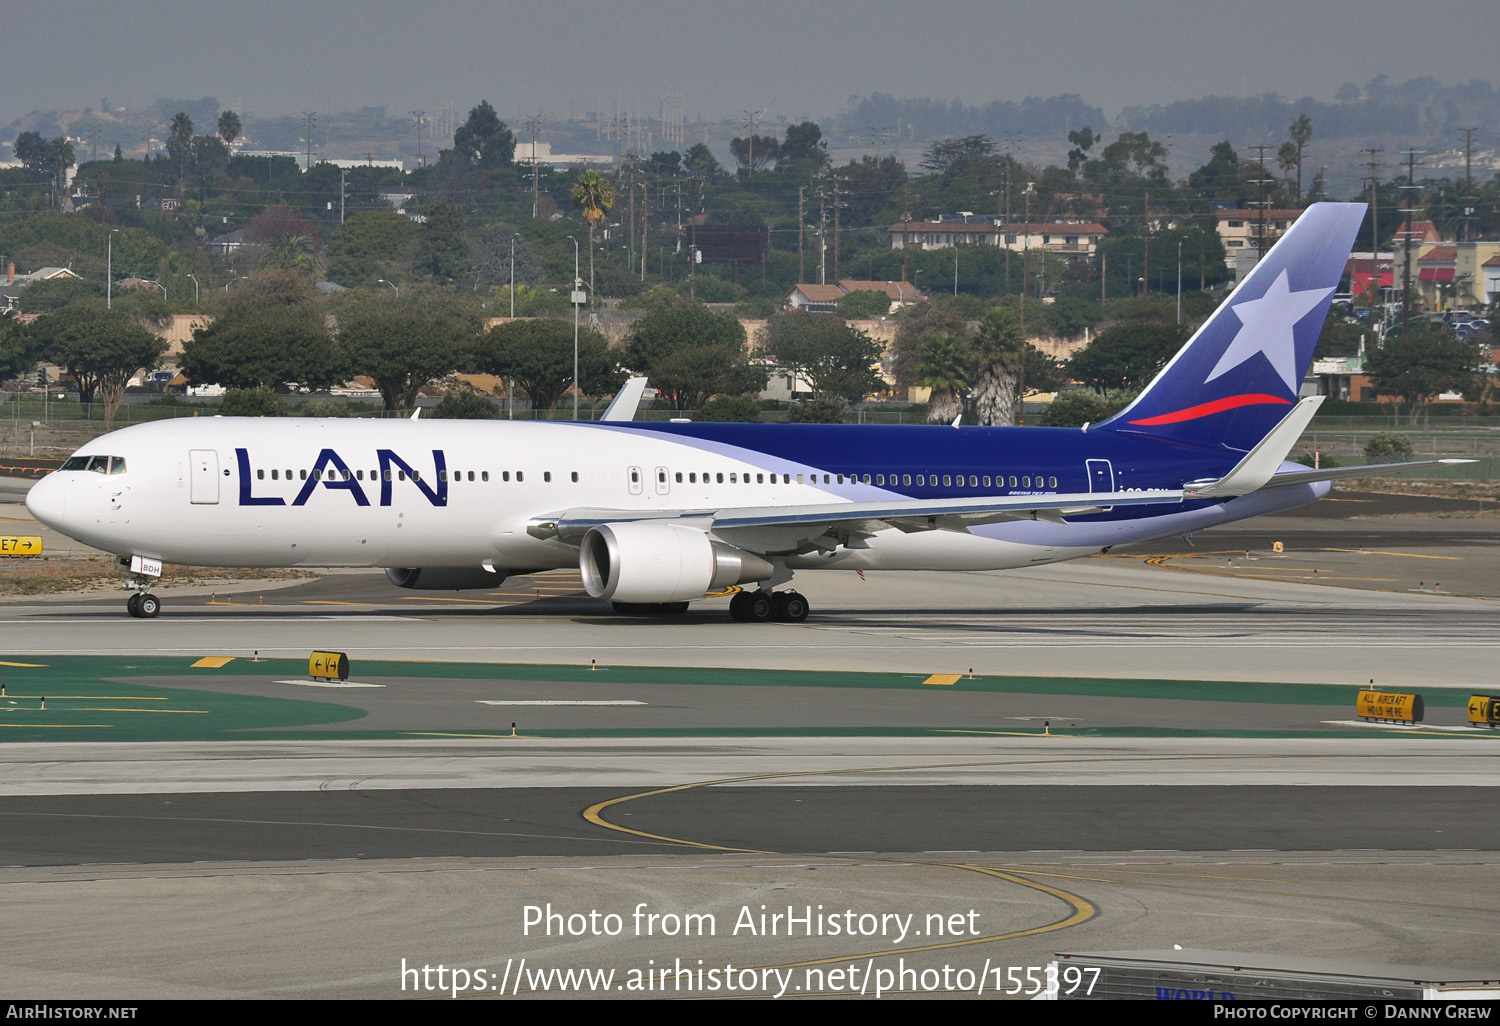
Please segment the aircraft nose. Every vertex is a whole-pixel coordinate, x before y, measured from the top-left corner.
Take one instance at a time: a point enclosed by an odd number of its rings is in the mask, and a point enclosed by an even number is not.
[[[66,509],[66,484],[53,474],[33,484],[27,493],[25,503],[29,513],[40,522],[51,528],[58,530],[62,530]]]

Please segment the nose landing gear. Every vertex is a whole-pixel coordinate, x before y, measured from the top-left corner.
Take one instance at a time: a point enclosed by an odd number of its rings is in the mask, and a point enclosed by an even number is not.
[[[138,592],[131,595],[127,602],[127,610],[132,617],[141,618],[154,618],[159,614],[161,606],[160,599],[148,592]]]

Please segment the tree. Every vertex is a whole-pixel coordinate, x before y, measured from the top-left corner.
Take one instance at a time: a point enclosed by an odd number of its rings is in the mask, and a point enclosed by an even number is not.
[[[82,406],[89,411],[96,396],[104,401],[106,423],[112,422],[130,378],[140,371],[154,367],[167,347],[165,340],[140,325],[124,310],[111,310],[97,300],[84,300],[37,318],[30,329],[34,345],[43,358],[64,368],[78,387]]]
[[[1246,170],[1229,140],[1225,140],[1212,146],[1210,160],[1189,174],[1188,182],[1189,188],[1208,200],[1243,205],[1249,192]]]
[[[13,144],[13,149],[16,159],[20,161],[28,172],[38,179],[50,178],[52,172],[51,159],[47,142],[39,132],[32,131],[18,133]]]
[[[6,381],[32,369],[36,361],[35,343],[30,332],[25,330],[15,314],[9,311],[0,311],[0,381]]]
[[[505,290],[508,300],[508,291],[512,280],[519,286],[535,286],[541,281],[542,268],[528,242],[517,234],[511,224],[495,223],[484,229],[474,247],[473,257],[475,290],[483,292],[495,289]],[[515,267],[510,266],[514,254]]]
[[[1088,152],[1098,139],[1092,128],[1087,126],[1079,130],[1069,131],[1067,137],[1075,146],[1068,152],[1068,170],[1076,176],[1089,158]]]
[[[454,133],[453,152],[464,162],[486,170],[509,166],[513,163],[515,144],[514,136],[487,100],[483,100],[471,110],[466,120]]]
[[[1137,392],[1125,390],[1113,390],[1102,395],[1090,389],[1073,389],[1056,394],[1042,417],[1042,425],[1050,427],[1081,427],[1088,424],[1097,424],[1125,407],[1136,396]]]
[[[590,291],[592,291],[594,279],[593,264],[593,241],[595,228],[604,221],[615,201],[614,189],[603,175],[593,170],[585,170],[578,177],[571,191],[571,197],[575,206],[581,210],[589,232]]]
[[[779,170],[795,169],[809,176],[821,171],[828,164],[827,143],[823,141],[820,126],[811,120],[787,127],[784,141],[780,145],[778,157],[780,163]]]
[[[881,357],[881,347],[864,333],[850,326],[838,315],[795,311],[774,316],[767,321],[762,352],[775,360],[779,369],[803,378],[812,386],[815,398],[830,398],[842,403],[855,402],[884,385],[872,366]]]
[[[217,122],[217,132],[226,147],[231,146],[242,130],[241,120],[238,114],[231,110],[225,110],[220,113]]]
[[[836,303],[839,315],[847,319],[869,319],[883,317],[889,313],[892,304],[889,296],[884,291],[870,290],[857,290],[844,294]]]
[[[361,285],[375,285],[381,280],[403,280],[396,270],[398,265],[411,263],[421,230],[420,226],[408,218],[389,210],[361,211],[350,217],[330,237],[327,248],[328,265],[326,271],[327,279],[349,288]]]
[[[1310,118],[1305,114],[1300,114],[1290,125],[1288,130],[1291,142],[1295,145],[1296,155],[1297,181],[1296,197],[1300,204],[1302,198],[1302,179],[1303,149],[1313,136],[1313,128]]]
[[[192,339],[185,344],[179,366],[194,384],[219,384],[229,388],[277,387],[294,381],[313,387],[326,387],[346,378],[347,364],[321,318],[312,308],[295,306],[263,307],[234,307],[211,324],[195,330]]]
[[[1068,366],[1068,372],[1074,379],[1101,391],[1116,389],[1138,389],[1144,386],[1186,342],[1187,334],[1182,327],[1146,322],[1125,322],[1101,332],[1085,348],[1074,355]]]
[[[904,387],[919,383],[920,367],[924,361],[927,344],[935,334],[944,333],[951,337],[966,340],[969,333],[967,320],[954,302],[946,299],[913,304],[900,310],[896,316],[897,327],[896,338],[892,348],[891,371],[897,383]]]
[[[736,318],[730,315],[713,313],[701,304],[658,308],[635,323],[628,332],[625,360],[627,366],[641,373],[651,373],[660,361],[680,350],[700,346],[743,350],[746,338],[744,328]]]
[[[739,166],[742,175],[749,176],[763,170],[777,161],[781,142],[774,136],[764,136],[753,133],[745,137],[731,138],[730,145],[731,152]]]
[[[981,426],[1013,426],[1017,421],[1017,408],[1021,398],[1027,351],[1030,347],[1016,324],[1003,310],[994,309],[984,318],[972,344],[975,358],[974,381],[975,414]]]
[[[970,379],[971,352],[964,340],[945,332],[937,332],[930,337],[923,350],[923,357],[919,370],[919,383],[931,389],[928,410],[928,424],[950,424],[963,412],[963,397],[967,391]]]
[[[478,370],[514,380],[518,388],[526,394],[534,410],[552,412],[573,385],[573,326],[570,321],[550,319],[518,320],[497,325],[488,330],[477,344],[474,363]],[[578,359],[580,391],[584,394],[601,395],[615,391],[624,380],[615,356],[602,335],[586,327],[578,333]]]
[[[1378,393],[1395,397],[1409,404],[1411,423],[1416,424],[1422,412],[1433,398],[1444,392],[1460,392],[1472,398],[1482,390],[1484,381],[1480,369],[1484,363],[1482,351],[1477,343],[1454,336],[1437,324],[1415,320],[1396,337],[1388,336],[1379,348],[1366,353],[1366,368]]]
[[[745,331],[739,320],[731,315],[713,314],[701,305],[656,310],[635,323],[627,336],[625,365],[648,376],[661,395],[669,397],[678,411],[700,408],[709,398],[718,395],[742,395],[763,390],[767,376],[764,366],[750,364],[745,349]]]
[[[468,281],[470,268],[468,248],[463,236],[465,217],[463,210],[455,204],[444,202],[431,204],[425,209],[426,223],[422,232],[415,269],[428,275],[435,283],[448,284]]]
[[[723,169],[709,147],[704,143],[699,142],[689,148],[683,159],[684,166],[690,175],[701,180],[710,180],[720,177],[723,173]]]
[[[285,203],[278,202],[267,205],[246,224],[242,234],[245,243],[258,246],[275,247],[287,236],[306,238],[314,249],[318,243],[318,232],[315,224],[304,217],[301,211]]]
[[[500,411],[492,400],[478,393],[470,391],[449,392],[436,406],[428,409],[425,414],[432,419],[494,419],[499,417]]]
[[[194,126],[191,118],[186,112],[178,111],[172,119],[166,144],[169,159],[178,164],[178,182],[186,177],[188,161],[191,155],[191,145],[194,133]]]
[[[1372,462],[1399,462],[1411,459],[1414,452],[1414,446],[1409,436],[1399,432],[1384,431],[1377,432],[1370,437],[1364,448],[1365,457]]]
[[[374,304],[339,321],[338,339],[353,373],[368,375],[380,391],[387,412],[408,412],[414,405],[419,389],[431,380],[449,374],[459,365],[473,339],[472,324],[467,324],[439,309],[410,299],[395,299]]]

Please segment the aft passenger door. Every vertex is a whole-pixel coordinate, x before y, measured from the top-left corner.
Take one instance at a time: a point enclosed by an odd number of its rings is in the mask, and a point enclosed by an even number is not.
[[[1086,466],[1089,483],[1089,490],[1091,494],[1115,492],[1115,482],[1111,461],[1103,459],[1092,459],[1086,461]],[[1102,507],[1106,512],[1113,507]]]

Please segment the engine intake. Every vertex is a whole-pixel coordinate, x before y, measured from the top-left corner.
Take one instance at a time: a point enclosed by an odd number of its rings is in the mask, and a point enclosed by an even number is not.
[[[654,603],[687,601],[702,597],[704,593],[733,584],[765,580],[773,575],[774,567],[763,558],[709,538],[703,530],[677,524],[658,522],[609,523],[589,529],[580,546],[580,570],[587,593],[594,598],[629,603]]]
[[[387,568],[385,573],[390,583],[400,588],[412,590],[469,590],[498,588],[506,580],[506,573],[500,571],[492,572],[478,566],[457,567]]]

